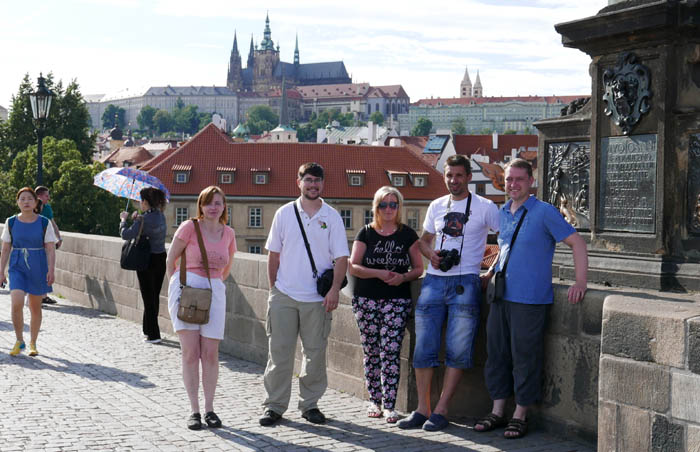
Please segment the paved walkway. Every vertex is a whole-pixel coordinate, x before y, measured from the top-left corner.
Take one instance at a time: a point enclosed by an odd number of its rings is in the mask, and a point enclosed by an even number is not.
[[[139,325],[58,299],[60,304],[45,307],[42,329],[38,343],[39,357],[31,358],[25,354],[11,358],[9,351],[15,341],[11,322],[9,293],[0,289],[0,451],[166,450],[171,451],[219,450],[306,451],[354,451],[365,450],[398,451],[462,450],[467,451],[594,451],[591,446],[557,438],[541,432],[531,432],[526,438],[516,441],[502,439],[500,432],[479,434],[457,422],[443,432],[403,431],[380,420],[367,419],[363,400],[329,389],[319,405],[330,420],[324,427],[308,424],[295,409],[288,411],[280,424],[269,429],[258,425],[263,389],[261,366],[222,354],[215,409],[224,422],[224,428],[192,432],[185,427],[189,408],[180,373],[180,353],[177,337],[170,337],[160,345],[143,344]],[[296,383],[290,406],[296,407]],[[25,324],[30,319],[25,308]],[[29,339],[27,326],[25,340]]]

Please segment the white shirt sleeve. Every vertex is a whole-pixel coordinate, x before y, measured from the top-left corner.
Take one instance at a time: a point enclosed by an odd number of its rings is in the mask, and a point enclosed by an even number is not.
[[[334,260],[340,257],[349,256],[348,240],[345,231],[345,226],[342,219],[334,209],[332,217],[333,218],[330,242],[331,253]]]
[[[50,220],[47,226],[44,238],[44,243],[48,243],[51,242],[55,243],[58,242],[53,226]]]
[[[266,242],[265,247],[268,251],[280,253],[282,249],[282,244],[281,231],[283,227],[281,224],[282,210],[284,206],[277,210],[273,218],[273,220],[268,237]]]
[[[490,204],[487,209],[486,216],[487,216],[486,221],[490,229],[495,232],[499,232],[499,207],[495,204]]]
[[[2,235],[0,238],[3,242],[11,242],[11,237],[9,231],[9,226],[7,221],[4,226]]]
[[[434,220],[435,210],[438,200],[434,200],[429,206],[427,210],[423,225],[423,231],[432,234],[436,233]]]

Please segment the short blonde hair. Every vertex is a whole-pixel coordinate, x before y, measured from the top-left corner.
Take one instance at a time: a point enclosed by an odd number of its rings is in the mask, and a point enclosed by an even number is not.
[[[201,191],[198,198],[197,203],[197,216],[196,218],[200,220],[204,218],[202,206],[209,204],[213,200],[214,195],[218,194],[222,197],[224,208],[222,214],[219,219],[219,223],[226,225],[228,221],[227,209],[226,202],[226,197],[222,189],[217,186],[209,186]]]
[[[402,223],[402,215],[403,197],[399,190],[392,186],[382,186],[375,192],[372,205],[373,220],[369,225],[376,229],[384,227],[381,223],[380,217],[378,214],[379,207],[378,206],[386,196],[393,195],[396,197],[398,205],[396,211],[396,219],[397,229],[401,227]]]

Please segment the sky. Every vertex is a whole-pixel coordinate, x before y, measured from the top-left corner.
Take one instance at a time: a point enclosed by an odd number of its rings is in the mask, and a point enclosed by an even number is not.
[[[576,49],[564,48],[553,25],[592,16],[607,5],[607,0],[373,0],[335,2],[311,0],[275,0],[248,2],[225,0],[75,0],[19,2],[2,0],[0,10],[0,105],[7,108],[27,72],[35,85],[38,74],[51,72],[65,84],[76,78],[83,95],[142,90],[151,86],[224,86],[235,31],[245,67],[251,36],[258,42],[262,40],[266,14],[269,13],[273,42],[280,45],[282,61],[293,62],[294,38],[298,34],[301,63],[343,60],[354,82],[367,82],[375,86],[401,84],[413,102],[422,98],[459,96],[459,85],[467,66],[473,84],[479,71],[485,96],[569,95],[590,95],[589,56]]]

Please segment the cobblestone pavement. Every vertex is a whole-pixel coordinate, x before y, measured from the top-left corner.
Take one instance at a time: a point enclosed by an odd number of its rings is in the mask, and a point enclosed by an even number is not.
[[[307,423],[296,410],[290,408],[279,425],[269,428],[259,426],[260,404],[263,398],[262,367],[222,353],[215,409],[225,424],[222,428],[191,431],[186,428],[189,406],[180,375],[180,353],[177,337],[169,337],[160,345],[145,344],[142,340],[140,325],[59,299],[59,304],[44,307],[42,328],[37,346],[41,355],[33,358],[24,353],[16,357],[8,356],[14,340],[10,314],[10,298],[7,290],[0,290],[0,448],[3,452],[26,450],[36,451],[135,450],[192,451],[254,450],[271,451],[357,451],[361,450],[404,451],[458,450],[471,451],[567,451],[593,452],[592,446],[554,437],[542,432],[532,432],[522,440],[504,440],[500,431],[480,434],[460,423],[454,423],[443,432],[403,431],[380,420],[366,418],[363,400],[329,389],[320,402],[320,408],[330,419],[326,425],[318,426]],[[29,339],[28,327],[29,313],[25,308],[25,340]],[[296,407],[296,382],[290,407]]]

